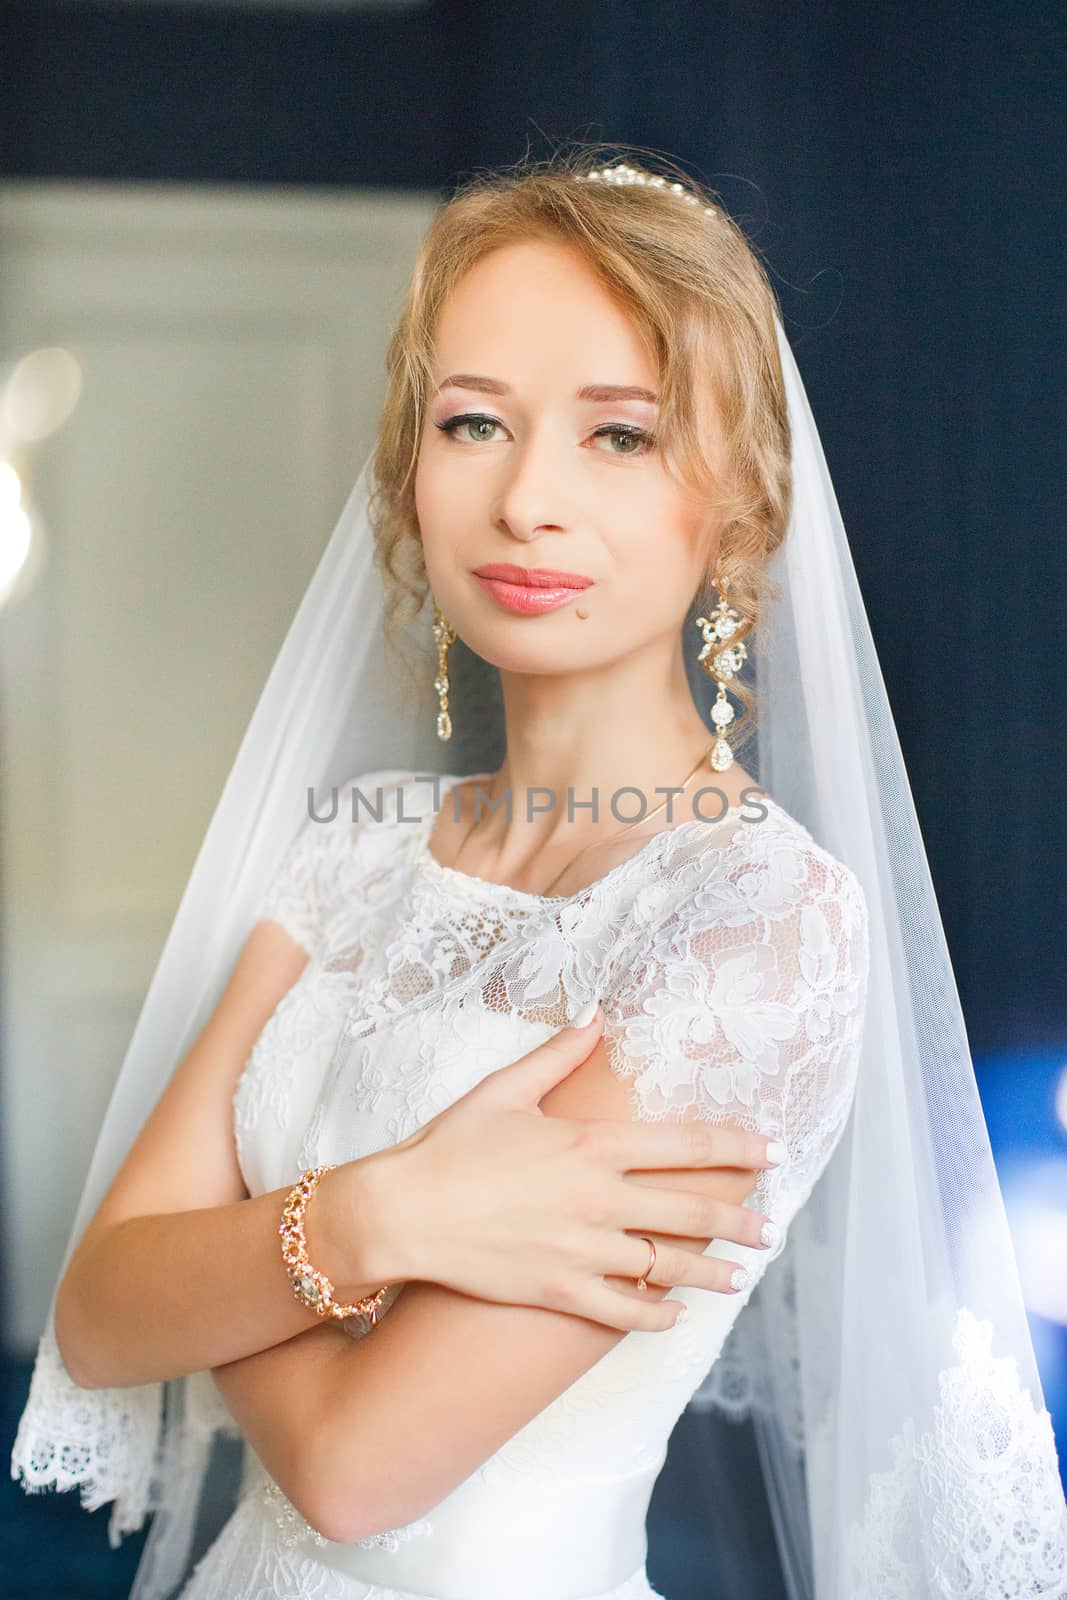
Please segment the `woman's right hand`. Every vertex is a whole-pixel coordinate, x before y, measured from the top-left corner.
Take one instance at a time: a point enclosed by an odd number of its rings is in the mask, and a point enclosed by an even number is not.
[[[537,1105],[549,1090],[588,1057],[600,1039],[603,1017],[600,1009],[585,1028],[568,1026],[512,1064],[490,1074],[407,1140],[364,1159],[362,1217],[379,1242],[381,1278],[431,1280],[484,1300],[539,1306],[586,1317],[619,1330],[666,1328],[675,1314],[665,1304],[610,1288],[604,1277],[631,1273],[637,1235],[707,1236],[760,1247],[761,1214],[743,1205],[713,1200],[700,1192],[627,1180],[627,1171],[696,1168],[760,1170],[769,1166],[765,1135],[699,1122],[582,1121],[544,1114]],[[690,1249],[660,1250],[648,1283],[730,1292],[729,1277],[735,1263]]]

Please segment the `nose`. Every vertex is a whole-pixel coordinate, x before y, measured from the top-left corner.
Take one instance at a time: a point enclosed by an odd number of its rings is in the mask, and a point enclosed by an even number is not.
[[[504,480],[494,510],[493,524],[525,543],[534,541],[543,534],[565,531],[567,525],[562,507],[565,469],[562,454],[545,434],[532,433],[523,444],[517,446],[510,452]]]

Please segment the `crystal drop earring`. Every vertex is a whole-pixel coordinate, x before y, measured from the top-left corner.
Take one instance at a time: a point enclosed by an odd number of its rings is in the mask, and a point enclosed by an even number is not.
[[[695,625],[702,629],[704,642],[697,659],[709,676],[718,682],[718,693],[709,715],[718,735],[709,757],[711,768],[719,773],[728,770],[735,758],[724,732],[735,719],[735,712],[727,697],[725,684],[737,675],[748,653],[743,641],[722,648],[737,630],[741,620],[739,615],[726,601],[727,580],[724,576],[714,582],[720,598],[710,617],[701,615],[695,619]]]
[[[452,723],[448,708],[449,682],[447,663],[448,648],[457,636],[434,600],[433,636],[437,644],[438,654],[438,663],[434,686],[439,698],[439,709],[437,719],[437,737],[445,742],[452,738]]]

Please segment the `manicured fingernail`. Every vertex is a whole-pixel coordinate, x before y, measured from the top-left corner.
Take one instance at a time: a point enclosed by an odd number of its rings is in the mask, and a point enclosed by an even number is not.
[[[730,1281],[732,1290],[739,1292],[749,1288],[754,1281],[753,1276],[749,1270],[743,1267],[739,1267],[732,1273]]]
[[[763,1223],[761,1230],[761,1244],[766,1247],[772,1247],[778,1244],[781,1236],[781,1231],[778,1225],[771,1219]]]
[[[689,1306],[684,1302],[679,1302],[677,1311],[674,1320],[674,1326],[685,1322],[689,1314]]]
[[[788,1151],[785,1143],[779,1140],[773,1140],[766,1146],[766,1160],[773,1165],[779,1165],[785,1162],[788,1156]]]
[[[593,1020],[596,1014],[599,1003],[599,997],[594,996],[587,1004],[581,1007],[570,1021],[569,1026],[576,1028],[583,1028],[588,1026]]]

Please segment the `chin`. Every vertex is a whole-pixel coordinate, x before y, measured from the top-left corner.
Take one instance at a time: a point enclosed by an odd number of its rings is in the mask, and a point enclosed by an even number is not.
[[[468,646],[477,655],[502,672],[529,676],[578,674],[597,664],[590,659],[590,649],[586,639],[562,642],[558,637],[552,642],[543,635],[537,639],[532,638],[532,629],[526,638],[508,637],[503,629],[496,629],[491,637],[482,629],[477,640],[471,635]]]

